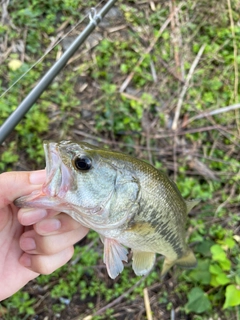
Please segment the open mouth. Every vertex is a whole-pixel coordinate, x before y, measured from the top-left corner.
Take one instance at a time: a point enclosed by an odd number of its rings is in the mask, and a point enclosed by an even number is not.
[[[65,196],[71,185],[73,183],[70,171],[67,167],[62,161],[59,155],[58,147],[57,143],[52,142],[50,143],[44,143],[44,148],[46,160],[46,171],[47,177],[46,181],[43,186],[42,190],[47,196],[63,198]]]

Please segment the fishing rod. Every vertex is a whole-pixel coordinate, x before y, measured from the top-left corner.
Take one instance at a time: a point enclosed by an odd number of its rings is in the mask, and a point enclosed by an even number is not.
[[[61,57],[51,68],[43,77],[39,82],[21,103],[17,108],[7,119],[0,128],[0,146],[6,138],[29,110],[40,96],[54,79],[57,75],[64,67],[68,61],[87,38],[97,26],[113,6],[117,0],[109,0],[98,13],[94,7],[89,16],[90,22],[72,44],[65,52]]]

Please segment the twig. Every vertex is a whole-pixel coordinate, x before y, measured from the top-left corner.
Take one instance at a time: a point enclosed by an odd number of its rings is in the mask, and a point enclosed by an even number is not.
[[[177,157],[176,153],[177,143],[178,138],[175,130],[174,134],[175,133],[173,141],[173,155],[174,171],[174,181],[178,180],[177,179],[177,172],[178,170]]]
[[[195,120],[210,116],[215,115],[222,113],[227,112],[238,109],[240,108],[240,103],[238,104],[236,104],[225,107],[210,111],[207,111],[193,117],[187,120],[182,128],[186,126],[190,123],[194,121]]]
[[[91,315],[85,317],[81,320],[90,320],[94,317]],[[80,318],[73,318],[75,319],[79,319],[80,320]]]
[[[160,139],[164,138],[173,137],[176,135],[185,135],[190,133],[196,133],[214,130],[222,130],[216,125],[212,126],[202,127],[186,130],[181,130],[174,132],[176,133],[171,132],[163,133],[159,133],[152,135],[150,135],[150,138],[156,139]],[[82,130],[73,130],[74,134],[80,135],[86,138],[92,139],[96,141],[101,141],[99,142],[110,144],[115,144],[130,147],[135,148],[135,146],[130,144],[122,143],[114,143],[109,139],[100,138],[96,136],[89,134]],[[145,133],[141,132],[137,133],[145,136]],[[148,149],[146,148],[140,147],[142,148],[140,149]],[[155,150],[155,148],[153,149],[150,150]]]
[[[93,316],[99,315],[101,314],[108,309],[111,308],[117,304],[119,304],[123,298],[124,298],[129,294],[137,287],[143,282],[144,282],[146,278],[149,275],[146,275],[143,277],[128,290],[125,292],[120,296],[116,299],[111,302],[102,308],[97,311],[97,312],[92,315],[90,315],[83,319],[84,320],[89,320],[93,318]],[[80,320],[80,318],[78,317],[76,318],[73,319],[75,320]]]
[[[21,53],[21,59],[20,57],[21,62],[24,62],[25,56],[26,44],[28,29],[25,29],[23,33],[23,51]]]
[[[239,315],[240,313],[238,307],[237,306],[235,307],[236,313],[236,320],[239,320]]]
[[[236,189],[236,185],[237,183],[235,182],[232,187],[230,193],[230,194],[226,200],[218,206],[215,212],[215,217],[219,211],[226,206],[229,201],[231,200],[235,193]],[[238,173],[239,176],[240,172],[240,170]]]
[[[231,27],[231,31],[233,40],[234,61],[234,101],[235,103],[238,102],[238,77],[239,79],[238,72],[238,63],[237,59],[238,55],[237,45],[234,28],[234,22],[232,12],[231,4],[230,0],[227,0],[228,6],[229,15]],[[236,115],[236,123],[238,128],[238,132],[240,132],[240,128],[239,117],[239,111],[235,113]]]
[[[177,129],[177,125],[180,114],[181,109],[183,102],[184,97],[189,87],[189,84],[192,77],[195,69],[202,55],[206,45],[205,43],[204,45],[202,45],[191,67],[187,76],[186,81],[180,94],[176,109],[175,114],[175,115],[172,126],[172,130],[176,130]]]
[[[5,0],[7,1],[4,1],[0,4],[2,4],[2,15],[1,22],[3,26],[5,22],[8,18],[9,17],[8,10],[7,10],[10,0]]]
[[[210,117],[208,117],[209,121],[215,126],[216,126],[217,130],[224,136],[234,145],[238,147],[239,147],[239,143],[236,142],[236,140],[239,140],[239,134],[237,135],[226,130],[225,127],[219,125]],[[233,139],[229,137],[232,136],[236,139],[234,141]],[[236,128],[236,125],[235,126]]]
[[[124,29],[128,26],[125,24],[124,25],[120,25],[115,27],[108,28],[107,32],[109,33],[113,33]]]
[[[150,1],[150,7],[152,11],[156,11],[156,7],[154,1]]]
[[[236,103],[238,100],[238,68],[237,55],[238,57],[237,45],[234,28],[234,20],[233,20],[231,4],[230,0],[227,0],[228,6],[229,15],[231,27],[231,29],[233,40],[234,58],[234,70],[235,74],[234,87],[234,99]]]
[[[151,308],[149,299],[148,290],[147,288],[144,288],[143,292],[144,296],[144,301],[146,312],[147,318],[148,320],[152,320],[153,319],[152,316]]]
[[[35,311],[37,307],[38,308],[41,304],[50,294],[49,290],[48,292],[47,292],[42,296],[40,296],[40,299],[39,297],[36,303],[35,303],[33,307]]]
[[[63,22],[58,28],[56,31],[57,34],[65,29],[70,22],[71,20],[71,18],[69,18]]]
[[[154,63],[152,59],[150,59],[150,66],[153,79],[153,80],[156,84],[158,80],[156,71]]]
[[[168,67],[167,63],[159,57],[158,56],[158,60],[171,75],[183,84],[184,84],[184,82],[181,77],[181,76],[177,74],[172,70]]]
[[[176,29],[176,25],[177,15],[173,14],[175,11],[176,3],[175,5],[175,0],[171,0],[169,3],[171,12],[173,15],[173,19],[171,19],[172,38],[172,41],[174,53],[174,58],[176,67],[175,72],[176,73],[178,77],[180,77],[179,73],[180,67],[179,48],[179,44],[178,42],[179,36],[179,31],[177,27]]]
[[[139,67],[144,60],[145,59],[145,55],[150,53],[154,47],[158,40],[173,18],[174,14],[179,11],[181,7],[183,4],[177,8],[169,17],[161,27],[156,36],[152,42],[149,46],[145,51],[144,53],[140,58],[134,69],[135,69]],[[119,92],[123,92],[127,87],[132,79],[135,73],[135,71],[133,70],[127,77],[121,86],[119,90]]]
[[[123,92],[122,94],[121,92],[121,96],[123,96],[127,98],[127,99],[134,100],[142,104],[145,102],[141,99],[135,96],[128,93]]]

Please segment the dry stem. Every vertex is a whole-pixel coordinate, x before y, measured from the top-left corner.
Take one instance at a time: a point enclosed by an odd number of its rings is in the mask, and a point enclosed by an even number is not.
[[[238,55],[236,39],[235,34],[234,27],[234,23],[232,13],[231,3],[230,0],[227,0],[228,6],[229,15],[231,27],[231,29],[233,40],[234,58],[234,70],[235,74],[234,87],[234,98],[235,104],[238,100],[238,68],[237,55]]]
[[[206,45],[205,43],[204,45],[202,45],[191,67],[187,76],[185,84],[180,94],[176,109],[175,114],[174,121],[173,119],[172,129],[175,130],[177,129],[177,125],[180,114],[181,109],[183,102],[184,97],[189,87],[189,84],[192,77],[195,69],[202,55]]]
[[[144,301],[146,312],[147,318],[148,320],[152,320],[153,319],[152,316],[151,308],[149,299],[148,290],[147,288],[144,288],[143,292],[144,296]]]
[[[186,127],[187,125],[195,120],[210,116],[219,114],[227,112],[238,109],[240,108],[240,103],[238,104],[232,105],[225,107],[210,111],[206,111],[202,113],[191,118],[185,122],[184,126],[181,127]]]

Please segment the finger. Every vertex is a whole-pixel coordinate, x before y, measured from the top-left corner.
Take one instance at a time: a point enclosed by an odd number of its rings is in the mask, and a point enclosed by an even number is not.
[[[42,274],[50,274],[62,266],[70,260],[73,255],[74,251],[73,245],[57,253],[50,255],[33,255],[25,253],[20,257],[19,262],[24,266],[35,272]]]
[[[18,212],[18,219],[21,224],[25,226],[33,225],[43,219],[43,218],[57,216],[55,215],[59,214],[59,211],[52,210],[48,209],[48,210],[41,208],[20,208]]]
[[[3,186],[0,190],[0,208],[9,204],[13,202],[16,198],[30,193],[42,187],[40,186],[44,183],[46,175],[45,170],[38,170],[40,171],[24,172],[7,172],[0,174],[0,185]],[[11,190],[11,192],[8,191]]]
[[[55,254],[63,250],[79,241],[87,234],[88,230],[84,227],[80,226],[79,228],[65,233],[57,234],[59,235],[42,236],[36,233],[35,230],[31,230],[24,233],[21,237],[19,243],[21,249],[26,252],[32,254],[50,255]]]
[[[61,214],[57,214],[54,218],[48,219],[44,219],[36,223],[34,226],[35,231],[40,235],[46,235],[64,233],[72,230],[77,229],[81,226],[80,223],[71,218],[70,216],[64,213],[59,213]]]

